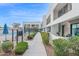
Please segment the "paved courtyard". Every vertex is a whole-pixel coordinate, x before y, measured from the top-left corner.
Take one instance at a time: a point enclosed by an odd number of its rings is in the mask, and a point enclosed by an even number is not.
[[[28,43],[29,43],[29,47],[27,51],[26,49],[26,52],[22,55],[25,56],[47,56],[45,48],[43,44],[41,36],[39,32],[38,32],[34,38],[33,40],[29,40]]]

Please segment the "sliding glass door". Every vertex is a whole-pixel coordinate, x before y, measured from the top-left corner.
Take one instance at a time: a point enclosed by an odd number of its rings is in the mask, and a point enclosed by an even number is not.
[[[78,23],[76,24],[72,24],[71,27],[71,32],[72,36],[78,35],[77,36],[79,35],[79,24]]]

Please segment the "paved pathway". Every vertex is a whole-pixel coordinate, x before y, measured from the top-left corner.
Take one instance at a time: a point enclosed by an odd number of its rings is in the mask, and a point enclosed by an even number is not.
[[[43,44],[42,39],[40,33],[37,33],[33,40],[29,41],[28,40],[29,46],[28,50],[26,50],[26,52],[22,55],[25,56],[46,56],[47,55],[45,49],[44,45]]]

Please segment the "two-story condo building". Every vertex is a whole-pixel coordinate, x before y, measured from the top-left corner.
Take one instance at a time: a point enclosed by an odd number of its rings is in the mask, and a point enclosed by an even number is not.
[[[41,27],[44,29],[46,29],[46,32],[50,32],[52,35],[64,37],[71,36],[79,35],[79,3],[57,3],[53,4],[50,4],[50,7],[48,12],[45,18],[42,19],[44,20],[46,24],[43,26]]]

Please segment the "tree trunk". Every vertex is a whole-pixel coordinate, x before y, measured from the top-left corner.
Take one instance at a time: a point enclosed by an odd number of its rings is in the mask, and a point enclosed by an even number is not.
[[[5,34],[5,40],[7,40],[7,34]]]
[[[12,43],[14,40],[14,30],[12,28]]]
[[[22,34],[22,43],[23,41],[23,32]]]
[[[12,28],[12,43],[14,40],[14,30]],[[14,48],[14,44],[13,43],[12,50]]]

